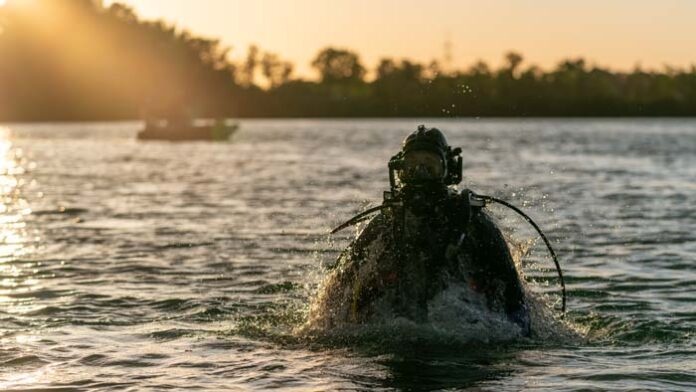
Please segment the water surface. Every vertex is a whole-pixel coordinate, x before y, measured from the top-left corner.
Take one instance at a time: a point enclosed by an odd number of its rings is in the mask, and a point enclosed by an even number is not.
[[[4,125],[13,135],[0,141],[0,390],[141,390],[154,389],[243,390],[279,388],[301,390],[521,390],[693,390],[696,386],[696,179],[696,120],[247,120],[231,144],[136,142],[137,123]],[[384,344],[395,336],[360,336],[325,342],[305,338],[293,332],[304,320],[309,299],[324,273],[353,232],[329,240],[327,230],[367,205],[378,203],[388,183],[386,165],[402,139],[421,122],[444,129],[452,144],[463,146],[465,186],[518,203],[547,231],[561,257],[569,288],[569,322],[588,337],[582,341],[527,341],[507,344],[452,341],[446,336],[399,336],[403,344]],[[540,242],[522,220],[497,208],[502,222],[514,238],[534,245],[524,261],[532,273],[549,263]],[[550,285],[549,307],[556,298]]]

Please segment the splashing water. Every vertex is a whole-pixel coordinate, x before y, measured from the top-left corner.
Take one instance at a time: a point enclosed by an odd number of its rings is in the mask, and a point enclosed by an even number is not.
[[[366,337],[376,337],[381,344],[397,346],[411,340],[450,344],[454,342],[459,344],[474,343],[498,343],[526,339],[520,326],[509,319],[503,312],[491,310],[484,296],[471,289],[469,285],[452,278],[444,290],[428,301],[427,306],[428,322],[420,323],[394,315],[390,305],[383,303],[379,304],[375,313],[365,325],[346,322],[335,322],[346,317],[341,315],[349,311],[350,304],[340,302],[341,297],[336,298],[345,288],[336,286],[347,283],[335,280],[332,271],[324,271],[324,277],[313,294],[307,320],[296,332],[297,336],[324,336],[328,341],[364,342]],[[584,339],[579,327],[560,319],[558,312],[551,309],[549,304],[553,299],[534,290],[534,282],[523,284],[531,321],[531,340],[564,343],[578,342]],[[520,271],[522,257],[526,255],[534,241],[513,245],[513,256]],[[380,254],[380,244],[376,244],[367,254]],[[365,279],[368,274],[362,273],[355,279]],[[361,282],[348,282],[352,286],[360,286]],[[372,263],[367,260],[362,266]]]

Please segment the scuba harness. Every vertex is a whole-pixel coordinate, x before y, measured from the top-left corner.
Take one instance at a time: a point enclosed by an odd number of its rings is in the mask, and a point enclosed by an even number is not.
[[[410,163],[408,159],[409,150],[407,148],[412,140],[406,139],[404,149],[391,158],[388,165],[389,171],[390,190],[384,192],[384,200],[381,205],[369,208],[331,230],[332,235],[346,228],[371,218],[373,214],[388,209],[396,210],[404,206],[404,191],[403,182],[412,178],[406,176],[427,176],[438,170],[420,170],[421,166]],[[550,242],[539,226],[526,214],[516,206],[504,200],[492,196],[482,195],[469,191],[468,202],[470,206],[481,208],[485,207],[487,203],[491,202],[500,204],[512,210],[522,217],[533,227],[543,240],[553,260],[560,284],[562,293],[562,318],[566,313],[566,289],[563,275],[558,258]],[[446,186],[458,184],[462,178],[462,161],[460,148],[451,148],[444,143],[440,149],[445,170],[441,177],[441,182]],[[420,126],[418,132],[422,135],[425,130],[424,126]],[[394,219],[394,229],[396,233],[396,219]]]

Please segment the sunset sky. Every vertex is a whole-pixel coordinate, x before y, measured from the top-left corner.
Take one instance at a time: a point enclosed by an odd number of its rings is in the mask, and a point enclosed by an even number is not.
[[[411,0],[119,0],[134,7],[139,15],[147,19],[161,18],[206,36],[220,37],[225,45],[233,47],[232,58],[241,58],[252,43],[294,62],[300,75],[311,76],[310,61],[320,48],[331,45],[353,49],[360,53],[366,65],[373,67],[381,56],[404,57],[425,61],[444,58],[444,44],[448,37],[451,42],[452,68],[461,68],[481,59],[495,65],[500,63],[503,52],[513,49],[524,54],[526,59],[546,68],[552,66],[561,58],[583,56],[591,63],[628,70],[639,64],[645,68],[661,68],[664,64],[687,66],[696,62],[696,0],[587,0],[574,2],[551,0],[490,0],[486,1],[446,0],[415,1]]]

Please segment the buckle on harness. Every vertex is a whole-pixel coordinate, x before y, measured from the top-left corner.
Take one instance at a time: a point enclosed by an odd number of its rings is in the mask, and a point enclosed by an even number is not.
[[[480,197],[472,192],[469,192],[469,205],[472,207],[476,207],[481,208],[485,207],[486,203],[485,199]]]

